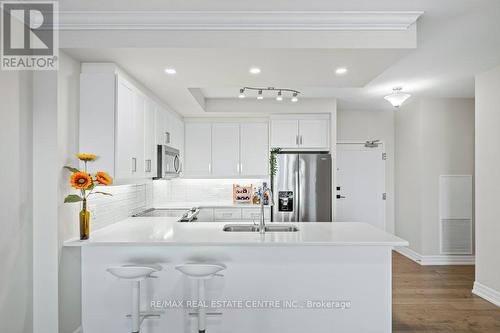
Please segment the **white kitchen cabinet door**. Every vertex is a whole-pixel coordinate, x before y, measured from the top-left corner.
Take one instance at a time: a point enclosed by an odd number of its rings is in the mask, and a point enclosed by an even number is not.
[[[212,126],[212,175],[226,177],[239,175],[240,167],[240,125],[236,123],[214,123]]]
[[[155,122],[156,116],[156,109],[154,105],[150,100],[145,100],[144,119],[144,173],[147,178],[156,177],[156,171],[157,167],[156,160],[157,151],[156,140]]]
[[[134,158],[134,152],[135,148],[134,143],[134,135],[130,135],[134,130],[134,95],[135,93],[132,86],[126,81],[118,77],[117,84],[117,95],[116,118],[116,134],[115,157],[115,178],[122,179],[128,179],[133,178],[133,171],[137,166],[137,162]]]
[[[328,149],[330,140],[329,135],[329,127],[330,123],[329,119],[301,119],[299,122],[299,148],[318,149]]]
[[[205,176],[211,174],[212,166],[212,133],[211,129],[212,125],[209,123],[185,123],[185,148],[184,171],[184,175],[195,176]]]
[[[272,119],[271,122],[271,147],[286,148],[298,148],[299,121],[295,119]]]
[[[184,124],[182,120],[177,117],[173,115],[170,115],[169,120],[170,118],[170,131],[169,129],[171,143],[169,145],[173,147],[180,150],[183,146],[184,136]]]
[[[134,95],[133,122],[133,129],[130,135],[132,137],[134,149],[132,159],[133,157],[133,165],[132,172],[133,178],[145,178],[145,163],[144,159],[145,149],[145,133],[144,129],[145,105],[145,98],[142,94],[135,90]]]
[[[240,174],[246,176],[268,176],[269,172],[269,140],[268,123],[241,123],[240,128],[240,137],[241,141],[240,146]]]

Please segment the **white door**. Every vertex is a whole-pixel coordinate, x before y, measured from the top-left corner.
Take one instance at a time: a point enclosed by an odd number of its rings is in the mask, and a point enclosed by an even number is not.
[[[211,125],[210,123],[185,123],[185,147],[184,170],[185,175],[205,176],[211,174],[212,167],[211,162],[212,158]]]
[[[240,136],[241,140],[240,147],[240,174],[246,176],[262,176],[267,177],[269,173],[269,140],[268,123],[241,123],[240,128]]]
[[[225,177],[230,176],[235,176],[239,175],[239,167],[240,157],[239,153],[240,145],[240,135],[239,124],[235,123],[214,123],[212,126],[212,175]]]
[[[299,121],[299,145],[301,148],[322,149],[328,149],[330,140],[329,133],[330,119],[304,119]]]
[[[271,147],[284,148],[298,148],[299,139],[298,135],[299,131],[299,120],[273,119],[271,122]]]
[[[133,169],[137,166],[137,161],[133,160],[134,156],[134,142],[132,134],[134,130],[134,94],[133,87],[126,81],[118,77],[117,86],[116,124],[116,137],[115,158],[116,162],[115,169],[115,178],[120,179],[129,179],[133,177]]]
[[[145,177],[150,178],[156,176],[156,167],[157,169],[156,160],[157,149],[156,144],[156,133],[155,129],[156,109],[154,105],[150,100],[146,100],[145,104],[144,115],[144,167]]]
[[[342,222],[367,222],[378,228],[385,230],[385,210],[386,202],[384,197],[385,189],[385,162],[383,158],[383,145],[379,144],[377,148],[368,148],[361,144],[337,144],[337,159],[336,163],[337,173],[337,188],[335,192],[336,198],[335,221]]]

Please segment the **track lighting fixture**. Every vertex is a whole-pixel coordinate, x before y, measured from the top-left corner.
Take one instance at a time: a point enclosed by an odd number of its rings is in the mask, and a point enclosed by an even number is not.
[[[281,88],[269,87],[265,88],[255,87],[244,87],[239,90],[239,98],[246,98],[245,91],[257,91],[257,100],[263,100],[264,98],[263,91],[276,91],[277,93],[276,97],[276,101],[283,101],[286,96],[285,95],[291,96],[291,102],[297,102],[300,91],[294,90],[295,89]]]
[[[246,90],[242,88],[241,90],[240,88],[240,93],[238,97],[241,99],[245,98],[244,90]]]
[[[282,101],[283,99],[281,89],[278,93],[277,97],[276,98],[277,101]]]

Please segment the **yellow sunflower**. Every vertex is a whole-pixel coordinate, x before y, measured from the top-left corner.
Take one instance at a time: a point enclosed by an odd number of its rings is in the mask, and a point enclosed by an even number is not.
[[[96,180],[99,184],[106,185],[106,186],[111,185],[113,181],[112,179],[107,173],[103,172],[97,172],[96,175]]]
[[[89,162],[87,161],[92,161],[96,160],[97,156],[93,154],[89,154],[81,153],[79,154],[77,154],[77,158],[82,161]]]
[[[76,172],[72,174],[70,178],[70,182],[72,187],[78,190],[85,190],[92,186],[92,179],[90,175],[86,173],[82,172]]]

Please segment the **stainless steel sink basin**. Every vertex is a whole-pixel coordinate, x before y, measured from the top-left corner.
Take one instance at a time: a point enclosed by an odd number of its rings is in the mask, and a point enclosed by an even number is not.
[[[247,224],[228,224],[223,227],[223,231],[228,232],[259,232],[259,226],[255,225]],[[296,226],[288,224],[273,224],[271,225],[266,225],[265,230],[267,232],[296,232],[300,230]]]

